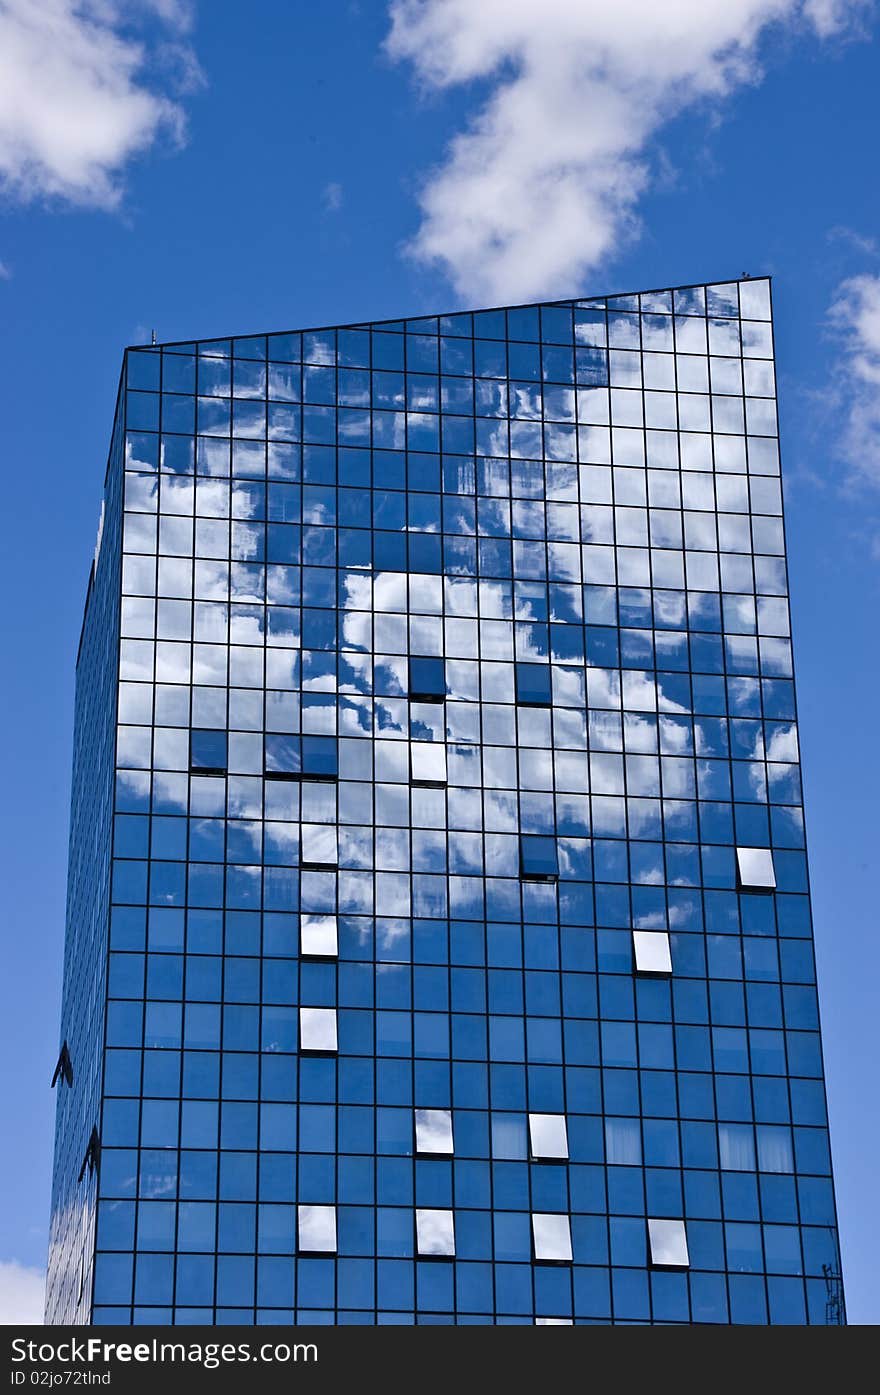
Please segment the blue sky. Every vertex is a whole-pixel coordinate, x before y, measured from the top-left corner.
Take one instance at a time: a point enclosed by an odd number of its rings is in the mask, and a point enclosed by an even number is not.
[[[679,0],[673,8],[632,0],[609,7],[564,0],[420,0],[416,3],[255,0],[249,6],[175,0],[0,0],[0,291],[4,400],[0,427],[6,496],[3,864],[6,940],[0,993],[5,1139],[0,1165],[0,1312],[22,1313],[38,1291],[46,1250],[54,1100],[47,1086],[55,1060],[62,957],[74,663],[122,346],[156,335],[167,340],[417,314],[452,307],[773,274],[796,660],[828,1088],[850,1320],[880,1321],[875,1271],[880,1233],[874,1174],[880,1134],[876,1105],[880,964],[875,911],[878,651],[876,614],[880,592],[880,259],[877,11],[862,0]]]

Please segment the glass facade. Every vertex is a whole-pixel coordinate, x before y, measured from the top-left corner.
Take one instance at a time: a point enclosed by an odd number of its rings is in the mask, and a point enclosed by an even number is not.
[[[843,1319],[812,944],[788,611],[769,282],[742,282],[367,325],[127,350],[79,664],[64,1015],[49,1286],[49,1321],[392,1324],[823,1323]]]

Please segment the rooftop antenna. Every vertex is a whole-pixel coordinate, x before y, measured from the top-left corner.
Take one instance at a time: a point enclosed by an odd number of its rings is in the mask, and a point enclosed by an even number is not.
[[[151,345],[155,346],[157,342],[156,334],[156,330],[152,328],[151,333]]]

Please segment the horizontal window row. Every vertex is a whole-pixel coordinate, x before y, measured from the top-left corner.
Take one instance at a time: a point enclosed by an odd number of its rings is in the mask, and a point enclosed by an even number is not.
[[[795,1135],[799,1171],[829,1173],[825,1100],[821,1078],[793,1076],[789,1083],[767,1075],[711,1070],[711,1036],[704,1026],[676,1025],[677,1074],[661,1063],[618,1065],[499,1062],[419,1059],[412,1073],[401,1070],[397,1058],[378,1055],[372,1068],[356,1057],[301,1056],[296,1062],[269,1051],[260,1054],[259,1020],[252,1009],[230,1005],[224,1011],[227,1068],[241,1073],[261,1071],[263,1089],[279,1098],[266,1098],[262,1148],[269,1151],[293,1152],[296,1127],[289,1120],[297,1092],[307,1101],[356,1110],[338,1115],[338,1125],[357,1147],[340,1151],[374,1151],[368,1116],[358,1112],[361,1107],[451,1102],[455,1107],[460,1151],[488,1157],[489,1097],[494,1109],[509,1112],[492,1144],[494,1153],[525,1160],[525,1109],[559,1111],[566,1102],[575,1152],[583,1139],[593,1139],[591,1161],[603,1161],[601,1126],[582,1117],[606,1110],[615,1120],[615,1151],[630,1128],[624,1157],[639,1165],[633,1134],[641,1111],[646,1128],[669,1131],[675,1125],[646,1123],[649,1119],[679,1120],[684,1166],[718,1168],[714,1128],[716,1118],[756,1124],[767,1132],[758,1138],[758,1168],[763,1171],[791,1171],[791,1141],[785,1125],[812,1126]],[[123,1050],[107,1050],[104,1108],[104,1143],[137,1144],[139,1110],[146,1139],[157,1129],[156,1146],[177,1146],[177,1108],[182,1091],[181,1147],[201,1147],[220,1097],[221,1052],[214,1048]],[[224,1101],[222,1148],[253,1150],[257,1147],[256,1101]],[[412,1143],[409,1116],[383,1115],[383,1152],[408,1152]],[[668,1132],[664,1132],[655,1152],[644,1137],[646,1160],[672,1166]],[[750,1160],[756,1154],[739,1139],[735,1156]],[[288,1143],[270,1150],[269,1137]],[[716,1040],[731,1040],[724,1031]]]
[[[459,1064],[552,1066],[557,1065],[634,1069],[640,1064],[661,1070],[688,1069],[765,1077],[822,1078],[818,1029],[718,1026],[702,1030],[690,1019],[679,1025],[567,1016],[562,1024],[556,1017],[493,1016],[490,1022],[479,1013],[440,1013],[344,1008],[300,1010],[312,1014],[300,1022],[299,1051],[335,1055],[337,1050],[352,1060],[377,1057],[413,1061],[454,1061]],[[216,1052],[222,1042],[220,1005],[187,1003],[185,1021],[181,1003],[153,1002],[146,1006],[117,1003],[111,1019],[112,1038],[120,1043],[107,1052],[107,1092],[132,1097],[141,1093],[140,1066],[142,1037],[147,1050],[169,1055],[162,1069],[172,1072],[174,1093],[179,1089],[179,1049]],[[292,1089],[291,1058],[297,1045],[294,1024],[280,1013],[270,1013],[267,1040],[279,1063],[273,1068],[276,1087],[286,1093]],[[249,1131],[228,1146],[251,1147]],[[256,1083],[250,1082],[246,1098],[254,1100]]]
[[[455,1109],[455,1145],[453,1145],[453,1110],[361,1102],[296,1104],[264,1100],[260,1103],[262,1153],[374,1154],[380,1157],[442,1157],[539,1163],[605,1164],[608,1168],[678,1168],[743,1173],[826,1175],[831,1173],[827,1130],[784,1125],[720,1122],[645,1116],[585,1115],[515,1111]],[[232,1094],[221,1097],[147,1098],[140,1101],[108,1096],[104,1102],[104,1146],[142,1150],[144,1169],[175,1167],[174,1158],[155,1149],[221,1150],[221,1197],[248,1201],[256,1196],[256,1157],[234,1151],[235,1122],[243,1110],[257,1108]],[[243,1075],[250,1058],[231,1052],[226,1067],[232,1078]],[[564,1184],[563,1173],[542,1182],[532,1173],[533,1186],[553,1189]],[[609,1080],[611,1103],[623,1103],[623,1092],[614,1090],[613,1072]],[[131,1155],[112,1154],[121,1164],[132,1165]],[[207,1154],[200,1160],[216,1172],[215,1163]],[[445,1187],[453,1174],[442,1172]],[[786,1219],[793,1207],[786,1201]],[[429,1174],[417,1171],[424,1182]]]
[[[770,562],[764,591],[751,597],[735,592],[722,593],[554,583],[507,578],[476,580],[464,576],[411,572],[371,572],[352,568],[164,558],[158,560],[129,553],[123,559],[123,595],[173,599],[176,594],[184,603],[201,602],[286,604],[299,595],[307,605],[373,618],[373,624],[395,633],[404,621],[420,630],[427,620],[444,618],[518,619],[546,623],[552,618],[621,630],[688,632],[692,637],[730,633],[787,633],[776,628],[786,615],[784,562]]]
[[[581,586],[581,567],[568,564],[574,555],[585,561],[586,585],[605,588],[630,587],[683,588],[686,562],[690,567],[689,586],[707,593],[723,591],[745,598],[744,604],[754,604],[754,597],[786,595],[783,555],[704,551],[685,554],[672,550],[526,542],[396,532],[371,534],[365,530],[341,530],[338,538],[340,568],[384,566],[405,575],[426,569],[439,577],[444,567],[463,578],[470,577],[501,587],[482,619],[513,619],[502,608],[505,586],[511,583],[564,588]],[[268,548],[264,548],[263,525],[234,524],[233,547],[219,554],[212,548],[194,557],[190,539],[186,547],[176,543],[158,556],[154,546],[127,545],[127,573],[151,577],[146,594],[172,598],[226,601],[264,603],[265,592],[256,593],[253,573],[246,586],[229,584],[229,550],[234,573],[242,563],[268,567],[335,563],[334,550],[320,540],[317,548],[300,549],[299,529],[289,525],[268,525]],[[563,606],[554,623],[558,626],[583,623],[579,607]],[[336,607],[324,588],[316,608],[349,610],[355,607]],[[279,604],[303,601],[285,588]],[[697,567],[713,572],[706,585],[694,574]],[[692,630],[718,632],[720,626],[694,624]],[[541,620],[540,615],[527,612],[520,619]],[[128,515],[135,519],[148,519],[148,515]],[[158,583],[154,580],[157,560],[159,567]],[[591,580],[590,571],[604,574]],[[604,623],[588,616],[587,623]],[[359,640],[350,648],[364,647]],[[193,564],[197,582],[193,588]]]
[[[340,361],[363,362],[372,337],[383,341],[386,336],[474,338],[567,342],[572,336],[587,343],[600,328],[628,342],[634,334],[638,343],[640,316],[644,322],[644,333],[666,333],[666,316],[769,321],[771,317],[769,280],[744,278],[738,282],[708,284],[600,298],[563,301],[429,317],[265,335],[166,344],[149,350],[129,350],[139,358],[177,355],[207,357],[281,358],[302,357],[308,362],[334,362],[338,350]]]
[[[515,432],[513,443],[498,440],[498,429],[489,419],[447,418],[445,450],[403,449],[403,440],[322,444],[257,435],[250,437],[195,436],[145,430],[129,433],[130,451],[126,463],[129,470],[162,474],[163,479],[196,475],[201,478],[303,483],[307,489],[339,486],[347,506],[370,487],[381,505],[383,491],[409,491],[412,496],[443,491],[444,496],[530,499],[603,505],[612,503],[611,481],[615,484],[613,499],[619,505],[645,505],[645,470],[651,483],[650,503],[658,507],[674,507],[678,498],[711,497],[713,475],[718,503],[740,498],[747,474],[754,512],[778,513],[779,450],[776,436],[742,435],[614,425],[566,426]],[[372,413],[373,434],[393,425],[394,413]],[[348,412],[366,436],[366,414]],[[455,425],[458,452],[450,451],[448,439]],[[696,509],[717,507],[715,501],[685,505]],[[737,513],[739,506],[733,502],[726,510]],[[313,407],[311,415],[330,410]],[[770,507],[755,507],[767,498]]]
[[[775,1124],[733,1123],[644,1116],[603,1116],[515,1111],[455,1109],[455,1145],[453,1144],[453,1110],[385,1104],[261,1102],[261,1149],[263,1153],[367,1155],[382,1157],[450,1157],[497,1162],[603,1164],[609,1168],[692,1169],[739,1173],[826,1175],[831,1173],[827,1130]],[[175,1168],[175,1157],[152,1150],[207,1150],[194,1164],[203,1162],[216,1181],[216,1161],[209,1153],[221,1147],[221,1198],[252,1201],[256,1196],[256,1155],[235,1150],[234,1123],[242,1108],[256,1109],[233,1095],[220,1098],[150,1098],[140,1101],[108,1096],[104,1102],[104,1144],[112,1149],[141,1147],[143,1170]],[[531,1171],[532,1186],[552,1190],[565,1184],[562,1172],[542,1181]],[[232,1052],[227,1067],[232,1077],[243,1072],[247,1058]],[[777,1196],[777,1205],[789,1220],[795,1207],[788,1191]],[[134,1166],[132,1155],[112,1153],[113,1166]],[[438,1186],[451,1186],[451,1172],[435,1175]],[[429,1184],[429,1173],[417,1168],[420,1184]],[[773,1188],[767,1189],[764,1210],[771,1206]],[[462,1188],[470,1172],[455,1173]],[[731,1191],[727,1202],[747,1207],[743,1196],[737,1204]],[[112,1185],[122,1184],[121,1172]]]
[[[250,438],[268,433],[275,439],[324,439],[313,434],[324,413],[339,411],[338,425],[345,439],[352,440],[355,421],[361,429],[356,438],[370,443],[369,415],[394,413],[402,438],[387,445],[407,445],[414,450],[439,450],[441,430],[444,449],[451,453],[476,449],[481,455],[507,455],[507,426],[516,456],[576,459],[576,455],[561,454],[556,430],[573,424],[602,425],[759,436],[777,434],[772,364],[744,365],[766,371],[747,373],[749,391],[744,393],[740,360],[728,361],[736,374],[726,374],[709,390],[707,360],[696,360],[693,366],[701,370],[676,391],[674,363],[644,364],[646,381],[642,387],[642,365],[635,354],[630,364],[612,363],[613,382],[603,355],[591,354],[574,375],[556,380],[578,386],[539,386],[511,380],[491,381],[409,374],[344,372],[307,370],[302,384],[276,380],[270,395],[200,396],[132,391],[126,393],[126,420],[129,431],[163,431],[170,434]],[[462,422],[474,422],[469,447],[461,447]],[[533,443],[525,425],[537,427],[537,447]],[[540,447],[540,425],[545,428],[545,450]]]
[[[686,395],[712,395],[714,399],[775,396],[773,360],[751,356],[687,353],[596,345],[576,348],[575,353],[549,351],[543,364],[534,350],[513,347],[507,354],[495,346],[479,345],[475,358],[452,363],[441,359],[419,367],[409,364],[398,369],[320,365],[286,366],[272,362],[266,369],[251,360],[201,361],[198,373],[180,371],[185,365],[181,357],[168,358],[162,380],[130,358],[127,385],[129,397],[136,405],[143,393],[162,394],[162,407],[172,415],[197,398],[200,415],[227,419],[232,404],[251,401],[429,411],[469,411],[484,416],[539,417],[573,416],[574,402],[595,387]],[[158,365],[155,358],[148,361],[148,369]]]
[[[340,561],[334,581],[334,557],[328,567],[296,564],[282,557],[258,562],[126,553],[123,564],[124,595],[203,601],[286,604],[297,594],[308,605],[374,614],[383,625],[387,616],[407,614],[406,587],[413,597],[408,618],[442,616],[441,587],[446,591],[446,616],[508,621],[516,616],[545,624],[553,616],[565,617],[559,621],[656,630],[688,630],[692,633],[755,633],[757,603],[788,594],[784,558],[752,557],[750,585],[731,590],[722,577],[725,611],[723,626],[719,592],[689,592],[686,612],[684,591],[654,588],[655,614],[652,621],[650,587],[586,584],[511,575],[511,547],[484,539],[479,544],[481,575],[476,577],[477,552],[470,544],[453,550],[461,563],[447,575],[414,569],[372,573],[368,567],[352,567]],[[738,556],[737,569],[744,570],[743,554],[721,553],[722,572]],[[498,562],[495,576],[486,575],[490,553]],[[620,590],[620,615],[615,601]]]
[[[643,312],[555,306],[508,311],[509,332],[505,333],[505,311],[481,311],[469,328],[470,316],[446,317],[456,328],[446,329],[435,320],[419,328],[379,323],[356,330],[344,329],[163,346],[162,350],[129,349],[126,362],[128,386],[155,391],[160,385],[167,391],[229,393],[232,382],[236,393],[264,396],[267,384],[282,383],[303,372],[363,370],[485,376],[539,376],[542,359],[548,370],[568,360],[572,345],[579,361],[588,350],[610,348],[612,354],[643,352],[647,357],[677,355],[772,357],[769,304],[765,299],[759,313],[739,313],[735,307],[716,312],[688,308],[673,317],[671,304],[662,311]]]
[[[354,713],[372,717],[374,709],[370,699],[403,696],[397,682],[402,656],[308,651],[284,652],[284,647],[228,646],[123,639],[120,648],[120,678],[122,682],[155,682],[184,688],[232,688],[295,692],[297,680],[314,694],[316,686],[308,683],[309,670],[325,679],[324,690],[340,696],[306,699],[306,708],[333,704],[338,714]],[[649,714],[645,719],[652,723],[658,710],[667,721],[672,713],[686,719],[681,729],[690,731],[690,717],[761,718],[779,721],[794,721],[794,689],[790,678],[790,645],[784,640],[762,639],[765,668],[778,670],[761,677],[728,673],[693,673],[685,669],[620,669],[569,661],[557,677],[553,707],[591,709],[590,722],[612,723],[620,718],[594,718],[594,712],[625,712],[629,718]],[[514,698],[510,662],[451,657],[452,679],[447,696],[457,702],[495,701],[510,704]],[[383,700],[375,708],[388,717],[379,730],[405,730],[405,709],[391,707]],[[370,737],[373,723],[356,716],[343,734]],[[212,714],[227,700],[225,692],[199,695]],[[542,721],[519,714],[518,721],[540,732]],[[578,720],[555,713],[555,720],[576,731]],[[540,658],[533,646],[528,646],[526,663]],[[462,721],[468,716],[460,707],[453,712]],[[177,701],[188,694],[167,695]],[[492,715],[504,719],[504,711]]]
[[[500,562],[510,553],[517,567],[532,567],[540,581],[539,565],[556,567],[564,584],[586,584],[614,585],[614,580],[590,575],[607,554],[635,570],[639,559],[629,557],[629,551],[659,553],[654,562],[672,573],[675,563],[661,554],[678,554],[678,566],[689,570],[687,584],[692,590],[743,590],[692,576],[695,566],[709,566],[704,554],[784,556],[781,518],[764,514],[702,513],[656,510],[627,507],[561,505],[547,515],[531,501],[511,508],[494,499],[478,510],[460,502],[441,511],[440,496],[411,496],[408,510],[403,495],[351,524],[302,523],[298,509],[289,508],[287,518],[250,512],[231,520],[165,508],[157,515],[156,509],[127,511],[124,520],[124,545],[127,552],[219,560],[230,559],[288,565],[301,563],[401,569],[393,565],[393,546],[385,534],[403,535],[398,556],[413,552],[411,570],[438,571],[425,563],[432,550],[438,559],[458,546],[454,539],[479,538],[482,559]],[[683,578],[655,579],[654,586],[672,588],[684,586]],[[358,548],[380,554],[374,562],[352,553]],[[652,582],[621,578],[621,585],[647,586]],[[416,497],[424,501],[425,507],[413,508]]]
[[[546,503],[552,512],[562,505],[610,505],[738,513],[775,514],[781,511],[778,446],[774,437],[752,436],[747,443],[738,435],[654,428],[636,429],[594,427],[581,429],[593,458],[577,461],[492,454],[457,454],[341,444],[328,446],[200,435],[131,431],[127,432],[125,467],[140,488],[159,487],[170,495],[199,493],[209,500],[231,490],[230,499],[266,501],[273,511],[292,496],[302,501],[306,522],[318,522],[317,509],[325,521],[359,522],[369,496],[371,509],[384,507],[386,492],[413,496],[442,494],[444,506],[466,508],[492,501],[531,500]]]
[[[403,399],[403,379],[412,384],[417,402],[440,379],[449,380],[453,392],[456,380],[510,380],[525,387],[533,383],[592,383],[603,369],[626,382],[643,381],[637,365],[643,361],[645,386],[707,392],[711,378],[715,392],[751,391],[766,392],[772,350],[768,324],[711,319],[706,323],[691,317],[677,319],[654,317],[640,322],[648,327],[647,342],[640,340],[638,317],[614,318],[610,337],[601,320],[581,326],[581,338],[568,333],[568,343],[475,340],[417,335],[389,339],[379,330],[365,340],[360,362],[337,360],[335,354],[284,360],[270,355],[268,363],[236,353],[224,355],[128,352],[126,363],[126,383],[128,391],[247,400],[308,401],[347,400],[358,406],[371,398],[382,405],[395,405]]]
[[[372,990],[372,965],[382,966],[383,992],[406,995],[396,1006],[409,1006],[409,964],[413,964],[416,1005],[421,1008],[451,1004],[458,1011],[479,1010],[486,1005],[487,967],[491,994],[504,1001],[504,994],[522,994],[522,971],[528,1000],[556,999],[558,988],[545,975],[562,972],[562,987],[577,991],[578,979],[568,980],[570,974],[626,975],[632,972],[633,931],[544,924],[480,923],[390,919],[322,912],[217,910],[115,905],[111,915],[111,972],[138,986],[133,991],[114,988],[115,997],[143,996],[144,951],[149,937],[148,997],[181,997],[185,946],[187,984],[202,984],[202,991],[188,996],[209,1000],[218,998],[223,962],[229,984],[263,958],[268,975],[275,960],[339,956],[343,991],[358,994]],[[646,926],[644,934],[667,934],[674,971],[679,978],[747,981],[753,983],[813,984],[816,970],[809,940],[774,937],[769,919],[740,934],[738,908],[716,907],[708,896],[705,932],[701,907],[678,897],[671,901],[679,928],[667,933]],[[646,988],[638,993],[660,1011],[667,996]],[[748,902],[760,912],[774,909],[770,899],[757,895]],[[750,998],[762,997],[762,990],[748,988]],[[447,964],[452,969],[451,982],[444,979]],[[126,963],[116,967],[118,954]]]
[[[484,835],[461,833],[451,835],[449,851],[435,844],[432,859],[425,858],[427,875],[432,866],[439,872],[476,876],[509,877],[517,873],[516,853],[518,848],[518,875],[525,880],[556,881],[561,875],[575,881],[592,882],[593,872],[589,840],[538,833]],[[345,866],[381,877],[383,873],[409,872],[410,868],[409,837],[395,844],[386,838],[383,849],[380,830],[378,842],[380,852],[385,852],[384,863],[377,870],[371,866],[374,840],[372,828],[365,829],[369,845],[356,838],[356,831],[331,823],[299,823],[299,837],[294,828],[268,831],[283,839],[275,851],[274,866]],[[736,848],[737,887],[743,891],[775,891],[777,882],[770,848]],[[150,866],[153,896],[159,890],[158,904],[167,903],[172,889],[180,896],[184,888],[187,863],[155,859]],[[116,859],[114,866],[114,897],[119,901],[143,899],[119,894],[126,888],[146,887],[147,860]],[[237,874],[242,886],[262,872],[252,855],[248,862],[230,865],[228,877],[232,882]],[[703,861],[711,869],[713,859],[719,872],[730,860],[725,849],[712,847],[701,849]],[[190,879],[209,876],[205,868],[193,867]],[[621,864],[617,876],[622,883],[627,881],[627,868]],[[798,854],[787,854],[788,864],[798,858]],[[806,891],[805,882],[794,889]],[[492,867],[486,864],[487,853]]]
[[[418,1257],[452,1258],[456,1255],[455,1212],[451,1209],[436,1207],[416,1207],[409,1217],[414,1229],[414,1252]],[[334,1205],[301,1203],[296,1208],[296,1252],[300,1254],[337,1254],[337,1209]],[[570,1217],[565,1213],[536,1212],[531,1214],[532,1259],[536,1262],[571,1263],[573,1259]],[[648,1218],[647,1223],[647,1251],[650,1265],[661,1268],[688,1268],[689,1260],[685,1223],[682,1219]],[[202,1250],[213,1236],[215,1221],[210,1206],[183,1203],[182,1207],[184,1232],[179,1241],[180,1249]],[[142,1206],[143,1226],[139,1230],[139,1244],[142,1249],[150,1249],[149,1206]],[[285,1227],[288,1218],[282,1212],[293,1209],[265,1207],[264,1224],[271,1226],[273,1209],[280,1211],[275,1223]],[[166,1216],[173,1220],[174,1205],[155,1220],[160,1228]],[[523,1259],[520,1247],[511,1245],[509,1258]],[[288,1237],[279,1235],[282,1251],[293,1249]],[[401,1210],[395,1217],[398,1228],[406,1217]],[[495,1219],[500,1226],[514,1218],[501,1216]],[[233,1249],[241,1248],[243,1239],[236,1245],[236,1237],[231,1237]],[[470,1219],[465,1211],[461,1216],[464,1224]],[[499,1236],[504,1254],[502,1227]]]

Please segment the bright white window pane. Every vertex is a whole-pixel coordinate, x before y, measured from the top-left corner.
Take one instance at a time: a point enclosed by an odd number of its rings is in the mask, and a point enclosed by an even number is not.
[[[747,889],[776,889],[776,879],[771,850],[767,848],[738,847],[736,851],[740,886]]]
[[[322,866],[336,866],[338,861],[337,832],[335,825],[327,824],[303,824],[301,830],[301,863]]]
[[[537,1261],[571,1262],[572,1256],[569,1217],[563,1214],[551,1213],[533,1213],[532,1220],[534,1255]]]
[[[455,1256],[454,1219],[452,1210],[434,1209],[416,1209],[417,1252],[421,1256]]]
[[[633,935],[635,969],[637,973],[654,974],[671,974],[672,968],[669,935],[665,932],[634,930]]]
[[[301,1051],[333,1052],[337,1050],[337,1027],[336,1010],[331,1008],[302,1007],[300,1011],[300,1047]]]
[[[453,1154],[453,1138],[452,1115],[450,1110],[430,1109],[416,1109],[415,1114],[416,1151],[421,1154]]]
[[[560,1317],[537,1317],[535,1320],[535,1325],[573,1325],[572,1319]]]
[[[648,1225],[651,1262],[654,1266],[676,1268],[688,1268],[689,1258],[685,1225],[682,1219],[663,1219],[649,1218]]]
[[[336,1207],[327,1205],[298,1205],[298,1247],[300,1252],[321,1253],[336,1253]]]
[[[303,955],[314,957],[337,957],[338,950],[336,917],[331,915],[300,914],[300,950]]]
[[[529,1113],[529,1128],[530,1148],[532,1157],[538,1159],[567,1159],[569,1155],[565,1115],[558,1114],[547,1114]]]
[[[446,743],[438,742],[421,741],[412,743],[410,747],[411,765],[411,778],[414,783],[437,784],[445,784],[447,780],[446,755]]]

